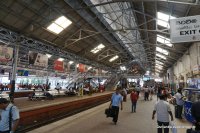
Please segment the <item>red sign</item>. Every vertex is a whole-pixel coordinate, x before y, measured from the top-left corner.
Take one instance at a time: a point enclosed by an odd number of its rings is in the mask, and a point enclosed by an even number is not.
[[[84,72],[85,70],[85,65],[83,64],[79,64],[79,72]]]
[[[64,70],[64,63],[61,61],[56,60],[55,62],[54,60],[54,70],[61,71],[63,72]]]

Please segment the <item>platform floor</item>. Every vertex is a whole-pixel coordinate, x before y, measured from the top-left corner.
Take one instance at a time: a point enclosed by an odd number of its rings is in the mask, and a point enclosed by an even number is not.
[[[124,102],[124,108],[119,114],[119,119],[117,125],[114,125],[111,118],[106,118],[104,111],[109,105],[109,103],[106,103],[96,107],[69,117],[50,124],[36,129],[28,132],[31,133],[66,133],[64,132],[73,133],[134,133],[132,132],[139,133],[157,133],[157,128],[156,130],[157,125],[156,120],[151,119],[154,103],[155,105],[156,99],[154,96],[154,100],[145,102],[142,97],[141,97],[138,103],[138,107],[136,111],[138,111],[135,113],[131,113],[131,103],[129,97],[127,101],[128,102]],[[175,122],[177,126],[184,126],[191,127],[190,123],[189,123],[185,120],[181,120],[175,119]],[[180,128],[179,130],[178,128],[178,133],[186,133],[186,129],[182,128]],[[173,105],[171,105],[172,109],[174,109]]]
[[[54,98],[54,100],[43,99],[37,100],[32,101],[27,98],[29,97],[15,98],[15,105],[18,107],[20,111],[25,111],[34,109],[48,106],[59,104],[72,101],[83,99],[87,98],[92,97],[108,94],[113,93],[110,91],[106,91],[102,93],[95,93],[89,96],[90,95],[78,96],[63,96]]]

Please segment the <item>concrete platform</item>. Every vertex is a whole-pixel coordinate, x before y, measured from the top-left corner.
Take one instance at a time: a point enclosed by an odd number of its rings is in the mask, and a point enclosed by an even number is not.
[[[72,133],[134,133],[156,133],[157,131],[157,126],[156,119],[154,120],[151,119],[154,103],[155,105],[156,99],[154,96],[154,100],[145,102],[144,100],[143,102],[143,97],[141,97],[138,103],[137,112],[135,113],[131,113],[131,103],[129,97],[127,101],[128,102],[124,102],[124,110],[120,111],[119,116],[119,120],[117,124],[118,125],[114,125],[111,118],[106,118],[104,111],[109,105],[109,103],[106,103],[96,107],[80,113],[64,119],[36,129],[29,132],[30,133],[63,133],[67,132]],[[175,122],[177,126],[184,126],[191,127],[191,124],[189,123],[185,120],[179,120],[175,119]],[[186,133],[186,129],[182,128],[178,129],[178,133]],[[173,105],[171,105],[172,109],[174,109]]]

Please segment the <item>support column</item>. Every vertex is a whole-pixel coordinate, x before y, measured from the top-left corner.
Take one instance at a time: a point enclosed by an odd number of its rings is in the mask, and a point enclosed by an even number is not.
[[[46,89],[45,87],[46,91],[50,89],[49,82],[49,74],[47,69],[47,73],[46,84]]]
[[[18,61],[18,58],[19,48],[18,41],[16,45],[15,45],[13,57],[12,68],[12,72],[10,84],[11,84],[11,88],[9,96],[10,98],[10,100],[13,104],[14,102],[14,97],[15,85],[16,77],[16,73]]]

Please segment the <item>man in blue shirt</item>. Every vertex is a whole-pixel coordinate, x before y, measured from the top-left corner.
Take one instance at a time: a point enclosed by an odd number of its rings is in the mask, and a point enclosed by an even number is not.
[[[123,109],[123,105],[122,102],[123,104],[122,100],[123,102],[122,95],[120,93],[120,88],[117,88],[116,91],[112,96],[111,100],[111,104],[110,105],[112,106],[113,114],[113,121],[115,124],[116,125],[118,118],[119,110],[119,106],[121,102],[121,111]]]
[[[19,121],[19,112],[18,108],[10,103],[9,102],[8,100],[4,98],[0,98],[0,109],[1,113],[0,128],[0,133],[14,133],[14,132],[16,129],[18,125]]]

